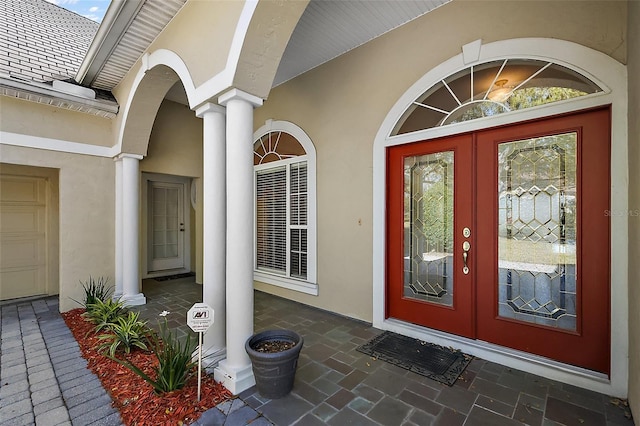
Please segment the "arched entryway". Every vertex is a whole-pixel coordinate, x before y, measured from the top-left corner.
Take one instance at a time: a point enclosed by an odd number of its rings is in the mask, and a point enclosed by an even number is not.
[[[626,270],[626,255],[608,242],[624,236],[625,220],[605,214],[626,203],[626,193],[613,176],[624,171],[611,170],[610,147],[626,150],[626,134],[610,122],[624,119],[608,109],[625,102],[624,82],[609,78],[605,69],[621,66],[609,58],[571,43],[539,39],[537,48],[528,40],[512,40],[483,46],[479,41],[464,47],[464,53],[429,72],[397,102],[377,135],[374,157],[374,240],[382,244],[374,253],[374,325],[455,347],[476,355],[539,374],[612,393],[626,390],[626,364],[618,344],[627,345],[611,331],[626,323],[625,307],[617,292],[627,293],[626,278],[617,281],[608,259]],[[588,81],[581,96],[568,96],[546,106],[535,105],[513,112],[505,100],[506,66],[519,63],[540,68],[506,89],[512,94],[527,88],[526,81],[554,69],[576,75],[575,86],[563,86],[571,91]],[[580,51],[585,57],[571,64],[552,53],[562,48]],[[481,90],[477,90],[483,73],[492,76]]]

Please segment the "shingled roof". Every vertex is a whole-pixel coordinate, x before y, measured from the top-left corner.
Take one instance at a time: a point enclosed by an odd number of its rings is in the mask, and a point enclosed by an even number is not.
[[[73,79],[82,61],[99,26],[96,22],[43,0],[0,0],[0,76],[16,78],[23,81],[42,82]]]

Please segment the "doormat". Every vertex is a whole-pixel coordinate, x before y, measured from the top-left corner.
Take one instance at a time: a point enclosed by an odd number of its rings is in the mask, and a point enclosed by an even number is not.
[[[461,352],[387,331],[375,337],[355,350],[397,366],[448,385],[452,386],[470,362],[472,357]]]
[[[189,273],[184,273],[166,276],[153,278],[154,280],[162,282],[163,281],[167,281],[172,280],[189,277],[195,276],[195,274],[191,272]]]

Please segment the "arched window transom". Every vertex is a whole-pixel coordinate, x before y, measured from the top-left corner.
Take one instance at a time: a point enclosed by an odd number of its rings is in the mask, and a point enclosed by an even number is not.
[[[469,67],[442,80],[420,95],[405,112],[394,128],[392,136],[490,116],[601,92],[602,90],[595,82],[568,68],[551,62],[529,59],[505,59]]]

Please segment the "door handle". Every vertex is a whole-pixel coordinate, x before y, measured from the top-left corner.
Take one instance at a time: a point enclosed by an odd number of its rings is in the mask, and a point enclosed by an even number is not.
[[[462,246],[463,250],[463,261],[464,265],[462,271],[465,275],[469,274],[469,269],[467,264],[468,254],[469,251],[471,246],[469,242],[468,241],[464,241]]]

